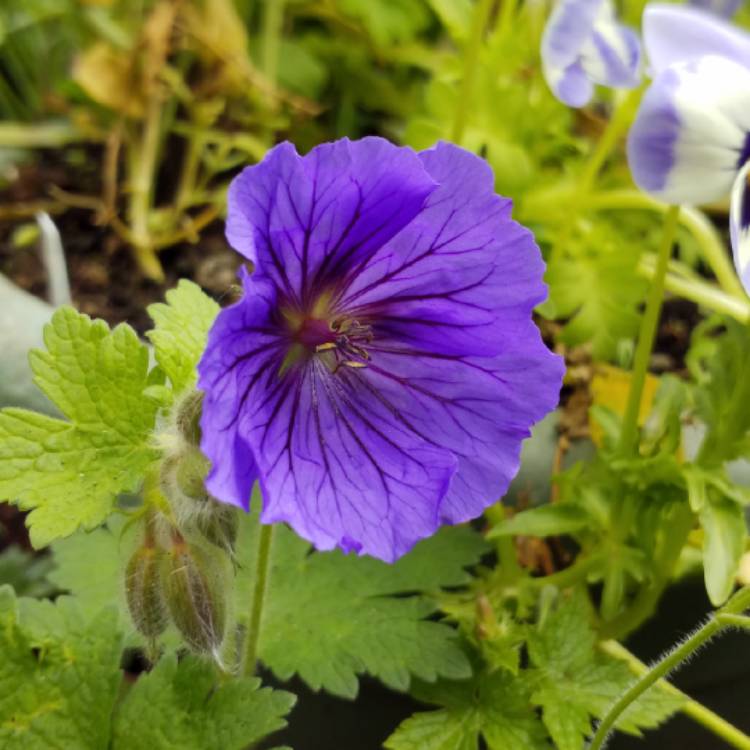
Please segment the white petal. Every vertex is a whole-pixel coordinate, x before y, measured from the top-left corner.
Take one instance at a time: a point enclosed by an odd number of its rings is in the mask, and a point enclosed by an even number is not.
[[[673,64],[698,58],[705,55],[720,55],[728,57],[746,67],[750,67],[750,35],[711,13],[690,7],[653,3],[647,6],[643,16],[643,39],[649,62],[655,75]]]
[[[671,203],[701,203],[715,200],[728,193],[738,169],[745,157],[750,129],[750,70],[724,58],[710,56],[701,59],[669,67],[657,77],[644,98],[628,139],[628,156],[635,181],[643,189]]]

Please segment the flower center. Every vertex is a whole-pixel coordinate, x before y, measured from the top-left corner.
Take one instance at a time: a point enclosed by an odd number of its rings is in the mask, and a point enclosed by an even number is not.
[[[321,362],[334,374],[342,367],[355,368],[366,367],[370,357],[366,347],[373,339],[371,326],[345,316],[329,316],[317,306],[307,315],[283,311],[289,333],[290,345],[280,371],[282,375],[293,363],[315,357]]]

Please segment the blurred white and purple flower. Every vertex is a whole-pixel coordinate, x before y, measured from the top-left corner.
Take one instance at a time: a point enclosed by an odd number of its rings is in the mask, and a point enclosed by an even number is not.
[[[643,100],[628,139],[628,158],[635,182],[643,190],[669,203],[703,204],[723,198],[731,191],[730,226],[735,266],[745,289],[750,291],[750,194],[747,177],[750,154],[750,35],[714,15],[692,7],[652,4],[644,12],[644,42],[653,81]]]
[[[545,78],[556,97],[569,106],[582,107],[591,100],[596,84],[617,88],[634,88],[639,84],[641,76],[641,59],[640,42],[636,33],[618,21],[611,0],[559,0],[547,23],[542,40],[541,54]]]

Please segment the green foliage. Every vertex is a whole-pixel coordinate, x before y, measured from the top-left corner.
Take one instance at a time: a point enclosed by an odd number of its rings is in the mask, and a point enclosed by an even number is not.
[[[403,722],[383,746],[389,750],[478,750],[481,735],[489,750],[506,750],[510,748],[523,748],[527,750],[541,750],[548,747],[544,731],[529,701],[529,692],[525,683],[502,671],[491,674],[482,674],[469,681],[452,683],[441,682],[434,686],[418,685],[414,691],[415,696],[422,701],[443,706],[440,710],[418,713]]]
[[[51,583],[49,576],[54,564],[50,556],[41,556],[37,557],[16,545],[12,545],[0,552],[0,586],[9,584],[18,595],[41,598],[48,596],[55,592],[55,586]]]
[[[215,672],[209,663],[196,657],[187,657],[178,663],[174,655],[163,657],[150,674],[141,676],[130,691],[115,717],[113,733],[113,749],[150,748],[157,750],[183,750],[188,747],[204,750],[241,750],[286,725],[284,718],[295,702],[294,696],[286,692],[261,687],[258,678],[238,678],[217,685]]]
[[[636,273],[636,259],[632,254],[624,253],[610,241],[608,250],[553,258],[548,268],[546,278],[550,286],[550,299],[545,309],[555,317],[569,319],[561,333],[561,340],[571,346],[591,342],[593,355],[599,359],[610,360],[614,358],[619,340],[635,337],[639,322],[638,305],[644,296],[646,284]]]
[[[154,329],[148,332],[148,336],[154,347],[156,361],[169,379],[176,395],[195,385],[196,377],[196,367],[205,347],[209,329],[219,311],[219,306],[194,283],[184,279],[179,282],[177,287],[166,294],[166,303],[156,303],[149,306],[148,311],[155,324]]]
[[[39,548],[56,538],[69,535],[79,527],[90,529],[99,526],[111,511],[117,493],[136,490],[146,469],[156,456],[148,442],[155,418],[156,406],[142,395],[147,382],[148,352],[131,328],[122,324],[110,332],[105,323],[91,320],[69,308],[60,308],[45,329],[46,351],[33,351],[30,357],[36,383],[70,421],[60,420],[13,408],[0,411],[0,496],[16,502],[23,509],[32,509],[28,519],[32,543]]]
[[[280,679],[287,679],[297,672],[311,687],[346,697],[355,697],[358,687],[357,675],[366,672],[396,689],[407,690],[412,675],[430,682],[440,676],[458,678],[469,676],[471,669],[451,627],[428,619],[436,610],[436,604],[427,594],[444,586],[458,586],[469,581],[464,568],[475,563],[485,548],[481,540],[467,528],[444,529],[434,537],[424,541],[394,565],[335,552],[310,554],[309,545],[281,525],[274,533],[271,568],[259,647],[260,658]],[[244,520],[237,546],[242,567],[237,586],[237,608],[246,609],[251,596],[258,525],[251,516]]]
[[[543,621],[540,626],[529,633],[528,648],[532,668],[528,670],[529,683],[533,686],[532,702],[541,707],[543,720],[558,750],[581,750],[585,737],[591,733],[591,717],[601,718],[609,707],[632,683],[634,679],[625,663],[605,655],[596,649],[596,636],[589,622],[588,602],[584,596],[572,596]],[[681,706],[682,699],[657,687],[630,707],[617,726],[620,730],[639,735],[640,729],[656,727]]]
[[[8,586],[0,590],[0,745],[7,750],[103,750],[108,747],[110,715],[115,703],[120,683],[121,637],[116,629],[114,612],[105,611],[91,618],[83,617],[72,599],[61,598],[55,604],[26,599],[18,601]]]

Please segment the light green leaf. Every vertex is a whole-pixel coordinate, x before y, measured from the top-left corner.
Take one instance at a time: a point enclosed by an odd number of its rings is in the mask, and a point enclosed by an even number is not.
[[[126,562],[134,547],[135,526],[124,529],[125,519],[116,513],[101,527],[91,532],[79,532],[67,538],[56,540],[52,545],[54,568],[48,578],[61,589],[75,596],[78,605],[84,615],[92,616],[107,605],[116,605],[119,612],[119,629],[127,633],[132,627],[125,600],[123,578]]]
[[[703,506],[700,512],[700,518],[704,533],[703,559],[706,589],[712,604],[717,607],[723,604],[732,592],[740,560],[744,549],[747,533],[746,524],[742,507],[732,499],[722,496],[712,496]]]
[[[121,645],[113,611],[105,611],[91,619],[82,617],[73,600],[63,597],[54,604],[48,601],[16,600],[10,587],[2,587],[0,594],[0,747],[9,750],[104,750],[109,747],[110,717],[122,679],[119,665]]]
[[[219,311],[219,305],[201,290],[199,286],[188,280],[182,279],[176,288],[166,292],[166,303],[156,303],[148,306],[148,312],[156,327],[147,334],[154,347],[156,360],[168,377],[176,394],[195,385],[197,364],[205,348],[208,332]]]
[[[492,538],[509,535],[525,535],[542,537],[572,533],[595,525],[596,521],[583,507],[569,503],[549,504],[523,511],[497,524],[488,534],[486,538]]]
[[[460,678],[470,675],[470,667],[451,627],[427,619],[436,612],[434,601],[418,592],[438,591],[441,586],[456,586],[468,581],[464,568],[477,562],[486,545],[469,528],[449,528],[424,541],[394,565],[335,552],[310,554],[310,546],[282,525],[274,529],[271,569],[259,647],[260,659],[283,680],[297,673],[315,690],[322,688],[339,695],[354,698],[358,689],[357,675],[367,672],[395,689],[407,690],[412,674],[430,682],[440,676]],[[252,591],[258,530],[254,515],[244,518],[237,547],[242,567],[238,582],[237,611],[247,611]]]
[[[549,747],[546,741],[546,733],[531,704],[525,682],[503,671],[478,676],[469,681],[449,683],[441,682],[435,686],[419,685],[414,692],[419,700],[444,706],[441,710],[418,713],[403,722],[385,743],[386,750],[477,750],[482,736],[489,750],[507,750],[514,748],[529,750],[542,750]]]
[[[210,662],[191,656],[178,662],[174,653],[164,657],[150,673],[141,675],[118,710],[114,722],[113,750],[133,750],[140,747],[155,750],[184,750],[189,747],[204,750],[242,750],[286,725],[284,718],[295,702],[295,697],[287,692],[260,687],[260,680],[255,678],[236,678],[222,683],[217,680],[216,673]]]
[[[601,718],[615,699],[623,693],[634,680],[625,662],[607,656],[596,648],[596,637],[589,623],[589,605],[582,593],[565,600],[537,629],[530,632],[527,644],[531,663],[528,673],[534,687],[532,701],[541,707],[543,720],[558,750],[581,750],[585,736],[591,734],[591,717]],[[638,735],[641,728],[651,728],[658,725],[681,706],[681,698],[658,687],[648,692],[626,712],[617,724],[617,729]]]
[[[546,279],[550,286],[550,298],[545,310],[556,318],[569,318],[562,332],[561,340],[571,346],[591,342],[595,358],[613,359],[619,340],[635,336],[640,318],[637,308],[645,290],[645,282],[636,273],[637,256],[633,253],[623,253],[619,247],[612,250],[595,252],[553,260],[548,267]]]
[[[148,368],[148,353],[131,328],[121,325],[112,331],[101,321],[94,321],[70,308],[60,308],[45,329],[46,351],[33,351],[30,358],[36,383],[71,421],[64,421],[13,408],[0,411],[0,496],[16,502],[24,510],[32,509],[27,521],[33,545],[40,548],[59,536],[67,536],[80,527],[90,529],[100,524],[110,512],[117,493],[135,490],[155,454],[148,441],[155,419],[156,405],[143,397]]]

